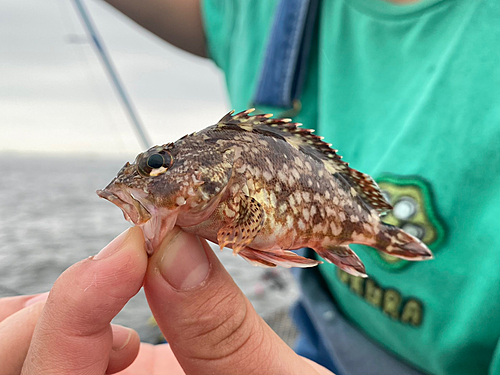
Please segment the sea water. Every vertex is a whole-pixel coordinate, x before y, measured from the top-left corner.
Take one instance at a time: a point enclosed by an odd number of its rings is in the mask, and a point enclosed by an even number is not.
[[[119,209],[109,202],[98,198],[95,191],[106,186],[120,169],[126,160],[84,156],[66,155],[53,156],[3,153],[0,157],[0,297],[44,292],[50,289],[55,280],[66,268],[83,259],[95,254],[115,237],[129,226]],[[239,257],[233,257],[230,250],[226,249],[222,252],[216,251],[224,265],[259,313],[273,325],[281,327],[286,316],[285,312],[298,296],[297,288],[288,270],[280,268],[270,270],[252,266]],[[145,342],[157,342],[160,334],[157,328],[151,324],[151,314],[142,291],[130,301],[114,322],[136,329]],[[293,328],[286,324],[284,335],[289,339],[294,337]]]

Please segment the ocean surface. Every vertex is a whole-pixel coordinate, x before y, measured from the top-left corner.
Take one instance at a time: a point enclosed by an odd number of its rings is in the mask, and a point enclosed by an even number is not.
[[[127,160],[62,155],[54,156],[0,153],[0,297],[44,292],[50,289],[57,277],[69,266],[89,256],[94,255],[116,236],[129,226],[119,209],[96,195],[95,190],[105,187]],[[288,270],[283,268],[269,269],[252,266],[240,257],[234,257],[228,248],[221,252],[214,246],[217,254],[238,285],[250,300],[259,314],[289,343],[293,342],[296,332],[285,313],[298,296],[298,290]],[[157,343],[161,334],[154,324],[142,289],[125,307],[115,319],[116,323],[131,327],[138,331],[143,341]]]

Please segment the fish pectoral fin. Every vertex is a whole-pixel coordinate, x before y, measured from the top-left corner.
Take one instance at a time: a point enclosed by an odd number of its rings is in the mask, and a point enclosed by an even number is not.
[[[330,246],[323,248],[315,248],[314,250],[323,258],[329,263],[333,263],[346,272],[355,276],[367,277],[366,271],[364,265],[358,256],[350,249],[348,245],[338,245],[334,246]]]
[[[218,231],[217,238],[221,250],[224,246],[232,245],[233,253],[235,256],[244,248],[250,244],[262,228],[264,224],[264,212],[262,207],[257,200],[242,193],[240,193],[238,197],[239,205],[237,213],[229,224],[223,227]]]
[[[273,267],[280,266],[288,268],[295,267],[299,267],[303,268],[315,266],[323,262],[317,260],[305,258],[296,254],[291,251],[281,250],[269,252],[256,250],[247,247],[239,251],[239,255],[241,256],[251,264],[263,267]]]

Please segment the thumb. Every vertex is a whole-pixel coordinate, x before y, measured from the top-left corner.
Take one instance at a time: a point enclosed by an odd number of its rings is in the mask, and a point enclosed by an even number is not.
[[[142,232],[139,228],[132,228],[123,233],[107,246],[97,255],[77,263],[64,272],[56,281],[50,293],[42,313],[37,323],[23,367],[22,374],[97,374],[102,375],[106,370],[110,373],[119,371],[131,364],[139,351],[139,338],[136,332],[121,326],[111,326],[110,322],[126,303],[141,288],[147,265],[147,261]]]
[[[257,314],[248,300],[236,285],[205,241],[193,235],[185,233],[176,227],[166,238],[150,260],[144,286],[151,309],[160,328],[169,342],[176,357],[187,375],[216,374],[222,375],[247,374],[302,374],[318,374],[308,362],[294,353],[266,324]]]

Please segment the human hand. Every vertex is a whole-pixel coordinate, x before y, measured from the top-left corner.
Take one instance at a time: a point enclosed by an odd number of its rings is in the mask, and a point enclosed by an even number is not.
[[[332,373],[321,366],[294,353],[257,314],[248,300],[234,282],[205,241],[182,231],[176,227],[167,237],[149,261],[144,287],[148,301],[158,325],[168,341],[175,356],[187,375],[216,374],[220,375],[249,374],[324,375]],[[170,374],[159,369],[154,375]]]
[[[29,306],[23,307],[29,296],[0,299],[0,374],[95,374],[114,373],[125,368],[119,375],[195,375],[211,373],[226,374],[332,374],[322,367],[296,355],[258,316],[205,242],[176,228],[164,241],[162,247],[150,261],[145,283],[148,298],[160,327],[172,344],[173,353],[169,345],[140,344],[137,333],[124,327],[110,325],[111,320],[140,288],[146,271],[147,260],[141,230],[133,228],[118,237],[97,256],[78,263],[64,272],[55,284],[46,303],[42,295]],[[162,259],[166,265],[169,283],[162,277],[158,266]],[[181,369],[177,358],[186,372]]]
[[[114,373],[130,365],[138,354],[140,340],[136,332],[127,328],[110,324],[111,320],[132,296],[136,294],[142,285],[147,265],[147,256],[145,252],[142,231],[138,228],[132,228],[120,235],[96,256],[82,261],[69,268],[58,278],[45,302],[46,295],[42,295],[30,300],[31,296],[21,296],[0,299],[0,375],[29,374],[95,374]],[[32,303],[25,307],[25,302]]]

